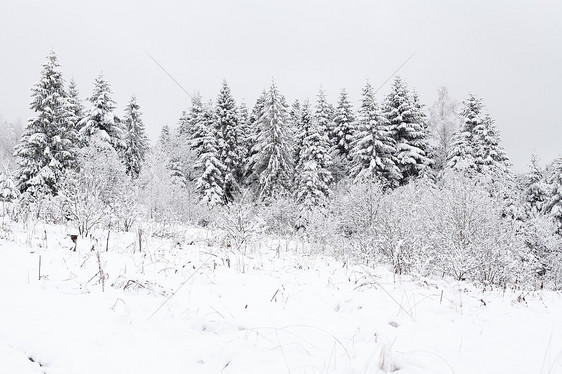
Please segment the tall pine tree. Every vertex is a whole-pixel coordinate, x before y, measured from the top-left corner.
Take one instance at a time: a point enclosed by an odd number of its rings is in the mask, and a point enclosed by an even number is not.
[[[101,73],[95,80],[94,85],[94,90],[89,100],[93,104],[79,124],[79,133],[84,143],[88,144],[90,137],[94,136],[109,144],[121,155],[125,147],[124,138],[124,130],[120,120],[114,112],[117,106],[112,97],[112,92],[110,86]]]
[[[149,147],[149,141],[145,131],[145,127],[141,117],[141,111],[134,95],[125,109],[124,123],[126,132],[125,135],[124,162],[126,169],[126,173],[134,179],[138,177],[147,152]]]
[[[229,87],[226,81],[224,81],[217,99],[216,108],[216,117],[217,135],[219,139],[219,159],[221,164],[225,166],[224,184],[223,188],[226,200],[229,202],[233,200],[235,194],[239,188],[239,184],[242,178],[243,170],[243,161],[244,153],[242,142],[242,136],[236,104]]]
[[[418,101],[410,94],[405,84],[400,77],[396,77],[384,104],[384,114],[389,123],[396,146],[395,155],[398,167],[402,175],[401,184],[406,184],[413,178],[418,176],[431,164],[431,160],[427,157],[429,148],[427,128],[424,122],[424,116]]]
[[[336,109],[334,120],[334,138],[337,154],[349,160],[356,126],[355,121],[355,117],[351,103],[349,101],[348,95],[346,90],[342,89]]]
[[[330,195],[330,190],[329,186],[333,179],[332,175],[329,169],[332,163],[330,142],[326,125],[326,117],[324,117],[325,97],[321,91],[318,98],[316,110],[316,115],[313,121],[303,128],[304,134],[303,142],[299,154],[299,161],[296,169],[297,175],[297,191],[296,195],[297,201],[307,207],[311,207],[324,204]],[[303,109],[303,113],[307,112]]]
[[[57,194],[57,184],[65,170],[75,167],[76,159],[76,141],[77,137],[74,128],[75,117],[65,89],[65,85],[55,52],[51,50],[43,67],[39,82],[32,89],[32,97],[31,108],[35,114],[28,122],[19,143],[15,148],[15,154],[19,167],[16,172],[17,186],[21,192],[26,192],[35,197],[40,193]]]
[[[288,110],[284,97],[278,92],[277,85],[273,81],[263,103],[262,113],[257,123],[255,144],[252,149],[252,155],[249,162],[250,169],[257,183],[258,196],[265,200],[278,197],[289,192],[294,170],[292,135],[290,130]]]
[[[483,107],[482,100],[470,94],[468,99],[462,103],[464,106],[461,112],[463,123],[453,137],[451,146],[447,158],[447,168],[453,170],[462,172],[468,175],[473,175],[477,172],[476,153],[477,142],[475,128],[483,123],[483,118],[482,111]]]
[[[352,172],[356,181],[367,181],[378,182],[387,187],[396,187],[399,183],[402,177],[394,156],[395,150],[395,143],[387,120],[382,114],[375,100],[374,91],[371,85],[367,83],[363,90],[357,130],[354,138],[352,155],[354,160],[354,166]]]
[[[192,147],[195,151],[197,160],[194,167],[198,173],[198,177],[196,182],[197,188],[207,202],[212,206],[226,203],[224,188],[224,178],[226,171],[226,167],[220,160],[220,149],[218,133],[216,126],[216,113],[211,102],[208,105],[204,106],[200,118],[193,131],[192,143]]]

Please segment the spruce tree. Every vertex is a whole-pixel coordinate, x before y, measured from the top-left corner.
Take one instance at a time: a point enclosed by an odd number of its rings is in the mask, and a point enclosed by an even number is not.
[[[117,103],[113,100],[110,86],[101,73],[95,80],[93,93],[89,100],[93,106],[87,112],[85,116],[79,123],[79,134],[85,144],[89,144],[89,138],[94,136],[109,144],[121,155],[125,146],[124,139],[124,131],[120,120],[114,113]]]
[[[537,156],[533,153],[529,166],[529,171],[525,174],[524,181],[524,198],[527,212],[530,216],[534,216],[543,211],[545,203],[547,199],[548,193],[546,181],[545,172],[539,164]]]
[[[401,184],[406,184],[412,179],[418,177],[431,163],[430,159],[427,157],[429,148],[427,129],[425,125],[423,112],[420,104],[409,92],[405,84],[400,77],[396,77],[392,86],[389,94],[386,99],[384,109],[384,114],[389,123],[396,146],[395,155],[398,167],[402,175]]]
[[[549,174],[547,179],[548,187],[548,196],[544,206],[544,211],[552,217],[557,226],[557,233],[562,236],[562,158],[556,158],[549,167]]]
[[[70,110],[74,117],[73,122],[74,127],[77,127],[79,122],[84,116],[84,107],[82,102],[79,96],[79,93],[76,82],[72,78],[69,83],[68,90],[68,101],[70,106]]]
[[[243,154],[242,161],[243,163],[242,168],[243,169],[250,150],[250,138],[252,127],[250,121],[250,114],[246,102],[241,102],[238,113],[239,117],[239,121],[240,133],[241,137],[240,139],[240,143],[242,147]],[[244,174],[242,169],[242,176]]]
[[[126,169],[126,173],[134,179],[138,178],[144,160],[149,147],[149,141],[145,131],[145,127],[141,117],[141,111],[134,95],[125,109],[124,123],[126,132],[125,137],[124,162]]]
[[[216,113],[211,102],[204,107],[199,120],[194,128],[192,140],[192,146],[195,151],[197,159],[194,167],[199,175],[196,182],[197,188],[207,202],[212,206],[226,203],[224,188],[224,176],[226,171],[226,167],[220,160],[220,149],[218,133],[216,126]]]
[[[448,158],[447,167],[454,170],[463,172],[468,176],[481,175],[485,175],[494,177],[505,178],[510,174],[510,165],[508,157],[500,144],[500,136],[491,117],[487,114],[482,113],[483,105],[481,99],[476,98],[474,95],[470,95],[468,99],[464,103],[464,107],[461,113],[464,122],[459,131],[455,134]]]
[[[272,199],[285,194],[289,191],[293,175],[293,152],[292,135],[290,130],[288,110],[284,97],[278,92],[277,85],[273,81],[263,104],[262,114],[257,123],[256,142],[252,149],[252,155],[249,163],[251,171],[257,183],[258,197],[264,200]]]
[[[453,137],[451,146],[447,158],[447,168],[453,170],[462,172],[468,176],[473,175],[477,172],[476,152],[477,142],[475,128],[483,122],[482,108],[483,108],[482,100],[470,94],[468,99],[462,103],[464,106],[461,112],[463,123]]]
[[[216,106],[216,117],[217,135],[219,139],[219,159],[221,164],[225,166],[224,184],[223,189],[227,202],[232,201],[236,192],[239,188],[239,184],[242,178],[244,152],[242,142],[242,134],[239,125],[239,119],[236,104],[229,87],[226,81],[223,81],[222,87],[218,96]]]
[[[58,182],[61,178],[65,170],[74,168],[76,164],[76,135],[73,122],[75,118],[68,98],[59,64],[55,52],[51,50],[43,67],[39,82],[32,89],[32,101],[30,106],[36,115],[28,121],[19,143],[15,148],[15,154],[19,167],[16,172],[17,186],[21,192],[28,192],[31,196],[36,196],[41,193],[56,194]]]
[[[368,82],[363,90],[361,106],[359,110],[359,115],[357,131],[353,143],[353,149],[352,153],[354,165],[352,172],[356,181],[366,181],[379,182],[386,187],[396,187],[399,183],[402,177],[393,155],[395,152],[395,143],[390,130],[388,122],[381,112],[375,100],[372,86]]]
[[[297,191],[296,195],[297,201],[307,207],[311,207],[323,204],[330,195],[330,190],[329,186],[333,179],[329,168],[332,162],[330,148],[330,142],[328,137],[324,119],[319,113],[321,113],[324,100],[322,92],[319,96],[318,104],[316,109],[317,117],[304,129],[304,137],[297,167]]]
[[[298,117],[295,122],[293,127],[294,141],[294,164],[297,165],[299,164],[304,150],[304,142],[306,137],[310,132],[310,128],[312,125],[313,117],[308,99],[299,107]]]
[[[201,95],[197,92],[191,97],[191,105],[189,111],[183,113],[179,123],[179,131],[181,135],[187,135],[188,138],[191,138],[193,132],[198,122],[201,118],[203,111],[203,104]]]
[[[260,129],[259,122],[263,114],[268,94],[266,90],[263,90],[260,95],[257,99],[249,118],[249,124],[251,128],[248,139],[248,144],[250,156],[254,147],[259,136]]]
[[[162,126],[158,141],[158,143],[164,150],[168,150],[171,140],[170,127],[166,124]]]
[[[352,157],[350,155],[356,126],[355,121],[355,117],[351,103],[349,101],[348,95],[345,89],[342,89],[335,113],[334,122],[334,135],[335,149],[337,154],[348,160]]]
[[[480,173],[489,175],[493,174],[499,177],[506,176],[510,171],[510,164],[508,156],[500,144],[500,136],[493,119],[487,113],[481,123],[474,128],[476,143],[475,156],[477,169]]]
[[[316,121],[317,125],[324,129],[331,144],[336,144],[333,136],[334,130],[334,123],[333,119],[334,115],[334,108],[327,100],[324,92],[321,88],[318,93],[315,107],[314,120]]]

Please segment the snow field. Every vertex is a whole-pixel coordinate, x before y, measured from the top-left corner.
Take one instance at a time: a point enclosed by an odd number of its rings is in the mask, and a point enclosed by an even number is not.
[[[106,232],[95,233],[98,240],[79,239],[78,252],[68,251],[72,245],[65,227],[38,225],[32,233],[14,227],[12,242],[0,242],[0,373],[371,373],[384,372],[415,373],[562,373],[562,298],[560,293],[541,291],[529,293],[511,290],[481,290],[468,284],[439,279],[414,279],[410,277],[396,277],[383,267],[344,266],[342,261],[323,254],[314,253],[295,243],[266,238],[250,246],[245,256],[230,252],[230,268],[224,259],[228,251],[216,231],[182,228],[170,239],[148,238],[143,243],[144,253],[138,253],[135,233],[110,233],[109,251],[105,252]],[[90,252],[92,245],[100,249],[101,266],[105,275],[103,292],[98,271],[97,251]],[[41,280],[39,276],[39,255],[41,259]]]

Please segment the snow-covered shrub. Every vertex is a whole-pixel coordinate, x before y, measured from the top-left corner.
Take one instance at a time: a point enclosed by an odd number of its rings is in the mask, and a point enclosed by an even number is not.
[[[550,216],[539,214],[535,214],[523,223],[519,230],[519,234],[535,260],[534,274],[538,282],[541,283],[536,286],[557,289],[562,289],[562,239],[557,233],[557,224]]]
[[[132,184],[130,182],[130,178],[126,175],[124,166],[120,161],[116,151],[105,141],[92,137],[89,146],[81,150],[78,157],[79,167],[78,171],[67,171],[59,186],[59,194],[67,213],[67,217],[77,224],[80,235],[85,236],[93,229],[102,225],[110,225],[114,221],[133,213],[127,209],[117,200],[131,193]]]
[[[259,234],[263,232],[265,227],[265,223],[257,213],[259,209],[258,205],[251,202],[244,193],[239,199],[229,204],[216,208],[217,212],[217,218],[215,224],[225,235],[224,246],[224,251],[225,257],[230,263],[230,255],[232,254],[236,257],[239,270],[245,272],[245,258],[248,254],[248,250]]]
[[[517,226],[513,220],[502,218],[503,204],[501,200],[490,196],[486,188],[473,179],[463,177],[459,174],[452,173],[445,178],[441,187],[435,191],[432,199],[427,201],[427,218],[425,228],[428,235],[427,239],[434,255],[434,268],[459,280],[472,280],[490,284],[514,284],[528,279],[528,273],[532,267],[529,263],[532,259],[522,241],[517,235]]]
[[[331,207],[331,213],[332,219],[338,222],[338,234],[345,238],[348,245],[352,248],[351,252],[352,257],[357,257],[363,262],[369,263],[378,260],[380,256],[376,249],[376,226],[383,196],[382,188],[379,184],[373,183],[351,183],[348,181],[342,181],[337,187],[334,192],[334,197]]]
[[[294,200],[289,197],[284,196],[280,196],[277,198],[272,200],[266,205],[261,205],[259,214],[265,222],[266,232],[272,234],[283,236],[293,236],[299,228],[299,210],[297,205]]]
[[[421,223],[426,219],[426,208],[424,204],[431,194],[433,188],[430,182],[424,182],[413,183],[396,189],[383,196],[376,219],[374,230],[376,238],[375,244],[378,252],[386,262],[392,265],[394,272],[398,274],[414,272],[418,273],[426,271],[429,258],[429,244],[426,239],[424,227]]]

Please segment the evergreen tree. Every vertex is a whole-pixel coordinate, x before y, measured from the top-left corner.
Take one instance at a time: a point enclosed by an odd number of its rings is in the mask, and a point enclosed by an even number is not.
[[[192,146],[196,153],[197,160],[194,167],[199,173],[196,184],[198,189],[208,203],[212,206],[225,203],[224,182],[224,176],[226,172],[226,167],[220,160],[220,149],[218,133],[216,126],[216,114],[211,102],[203,108],[200,119],[197,123],[193,131]]]
[[[179,131],[180,135],[187,135],[189,139],[192,135],[192,132],[195,127],[200,119],[203,112],[203,108],[202,97],[197,91],[191,99],[191,106],[188,112],[182,112],[182,116],[179,121]]]
[[[389,123],[396,146],[395,156],[397,161],[397,165],[402,175],[401,184],[406,184],[412,179],[420,175],[431,163],[430,159],[427,157],[429,146],[427,139],[427,129],[425,125],[424,116],[421,106],[418,100],[411,96],[405,84],[400,77],[396,77],[392,86],[391,91],[386,99],[384,110],[385,116]]]
[[[453,138],[453,142],[448,159],[447,167],[454,170],[464,172],[466,175],[471,176],[478,174],[503,178],[509,177],[510,171],[510,165],[509,160],[504,150],[500,145],[500,137],[492,119],[488,114],[484,115],[482,112],[483,106],[482,101],[471,94],[468,100],[464,102],[464,107],[461,114],[464,120],[463,124]]]
[[[557,226],[557,233],[562,236],[562,158],[556,158],[550,166],[549,174],[547,179],[548,185],[548,196],[544,207],[545,212],[549,214],[554,220]]]
[[[478,171],[483,174],[502,176],[507,175],[510,171],[510,163],[506,153],[500,144],[500,136],[495,126],[493,119],[487,114],[481,123],[474,128],[477,141],[475,152],[476,163]]]
[[[79,121],[83,118],[84,114],[84,107],[80,98],[79,93],[76,82],[72,78],[69,83],[68,92],[68,101],[70,106],[70,110],[74,117],[73,122],[74,127],[78,126]]]
[[[477,141],[475,133],[475,128],[483,122],[482,111],[483,105],[481,100],[470,94],[468,99],[462,103],[464,106],[461,112],[463,123],[453,137],[452,142],[447,159],[447,168],[465,173],[467,175],[473,175],[477,172],[476,149]]]
[[[264,113],[266,103],[268,94],[266,90],[263,90],[259,97],[258,97],[250,115],[249,122],[251,129],[250,135],[248,139],[250,154],[259,136],[260,129],[259,122]]]
[[[170,127],[166,124],[162,126],[158,141],[158,144],[166,151],[169,147],[171,140]]]
[[[353,138],[355,131],[355,117],[351,103],[349,101],[348,95],[345,89],[342,89],[335,114],[334,123],[334,141],[337,154],[349,160],[352,146]]]
[[[180,136],[187,135],[189,132],[190,127],[189,118],[189,112],[184,110],[181,115],[178,121],[178,128],[179,134]]]
[[[89,144],[89,138],[95,136],[108,143],[120,154],[123,152],[125,146],[124,139],[124,131],[120,119],[113,113],[116,108],[116,103],[112,97],[112,92],[109,84],[104,78],[101,73],[95,80],[93,93],[89,100],[93,106],[87,112],[85,116],[79,123],[79,133],[84,143]]]
[[[336,144],[333,136],[334,132],[334,123],[333,119],[334,115],[334,109],[332,105],[328,103],[324,92],[321,88],[317,96],[317,100],[315,108],[314,119],[316,121],[317,125],[324,129],[325,133],[326,133],[331,144]]]
[[[300,163],[301,157],[303,155],[305,138],[310,132],[310,127],[312,126],[313,118],[308,98],[299,109],[298,113],[299,117],[297,118],[293,128],[294,140],[294,164],[297,165]]]
[[[233,200],[235,194],[239,187],[239,183],[242,179],[243,167],[243,160],[244,152],[241,139],[242,137],[236,105],[227,82],[223,81],[222,87],[217,99],[216,108],[216,118],[217,134],[219,138],[219,159],[221,164],[225,166],[224,184],[223,188],[226,200],[229,202]]]
[[[242,160],[244,163],[246,159],[250,150],[250,136],[252,129],[250,121],[250,116],[248,108],[245,102],[242,102],[239,107],[238,116],[239,114],[240,139],[240,143],[242,147],[243,155]]]
[[[372,86],[368,82],[363,90],[361,106],[359,112],[358,126],[356,134],[354,138],[352,155],[354,160],[354,166],[352,172],[356,181],[363,180],[367,180],[375,182],[379,182],[386,187],[396,187],[399,183],[401,176],[400,171],[396,165],[396,161],[393,155],[395,151],[395,143],[390,130],[388,122],[381,112],[375,100]]]
[[[287,105],[284,98],[278,91],[276,84],[273,82],[263,104],[262,114],[257,123],[256,142],[252,149],[252,155],[249,162],[251,171],[258,185],[258,194],[261,199],[275,198],[288,192],[293,174],[293,151],[292,136],[289,125],[289,119]]]
[[[40,193],[57,194],[57,184],[65,170],[75,167],[76,161],[76,135],[73,122],[75,118],[67,96],[61,71],[55,52],[51,50],[43,67],[39,82],[32,89],[32,101],[30,106],[36,115],[29,120],[19,143],[15,148],[15,154],[19,167],[16,173],[17,185],[19,190],[34,196]]]
[[[146,153],[149,147],[149,141],[145,131],[145,127],[142,121],[140,107],[137,102],[135,96],[133,96],[125,110],[124,124],[126,129],[124,156],[124,161],[126,169],[126,173],[134,179],[136,179],[140,173],[142,163],[144,162]]]
[[[320,205],[327,200],[330,195],[330,191],[329,186],[333,179],[330,171],[331,161],[330,143],[327,133],[325,118],[321,115],[325,99],[321,91],[316,110],[316,117],[309,125],[304,128],[304,137],[297,167],[297,201],[306,207],[310,207]],[[303,109],[303,113],[307,112]]]
[[[545,171],[540,167],[537,156],[533,154],[530,161],[529,170],[525,175],[524,182],[524,197],[527,210],[530,215],[534,216],[543,211],[543,210],[548,193],[545,175]]]

